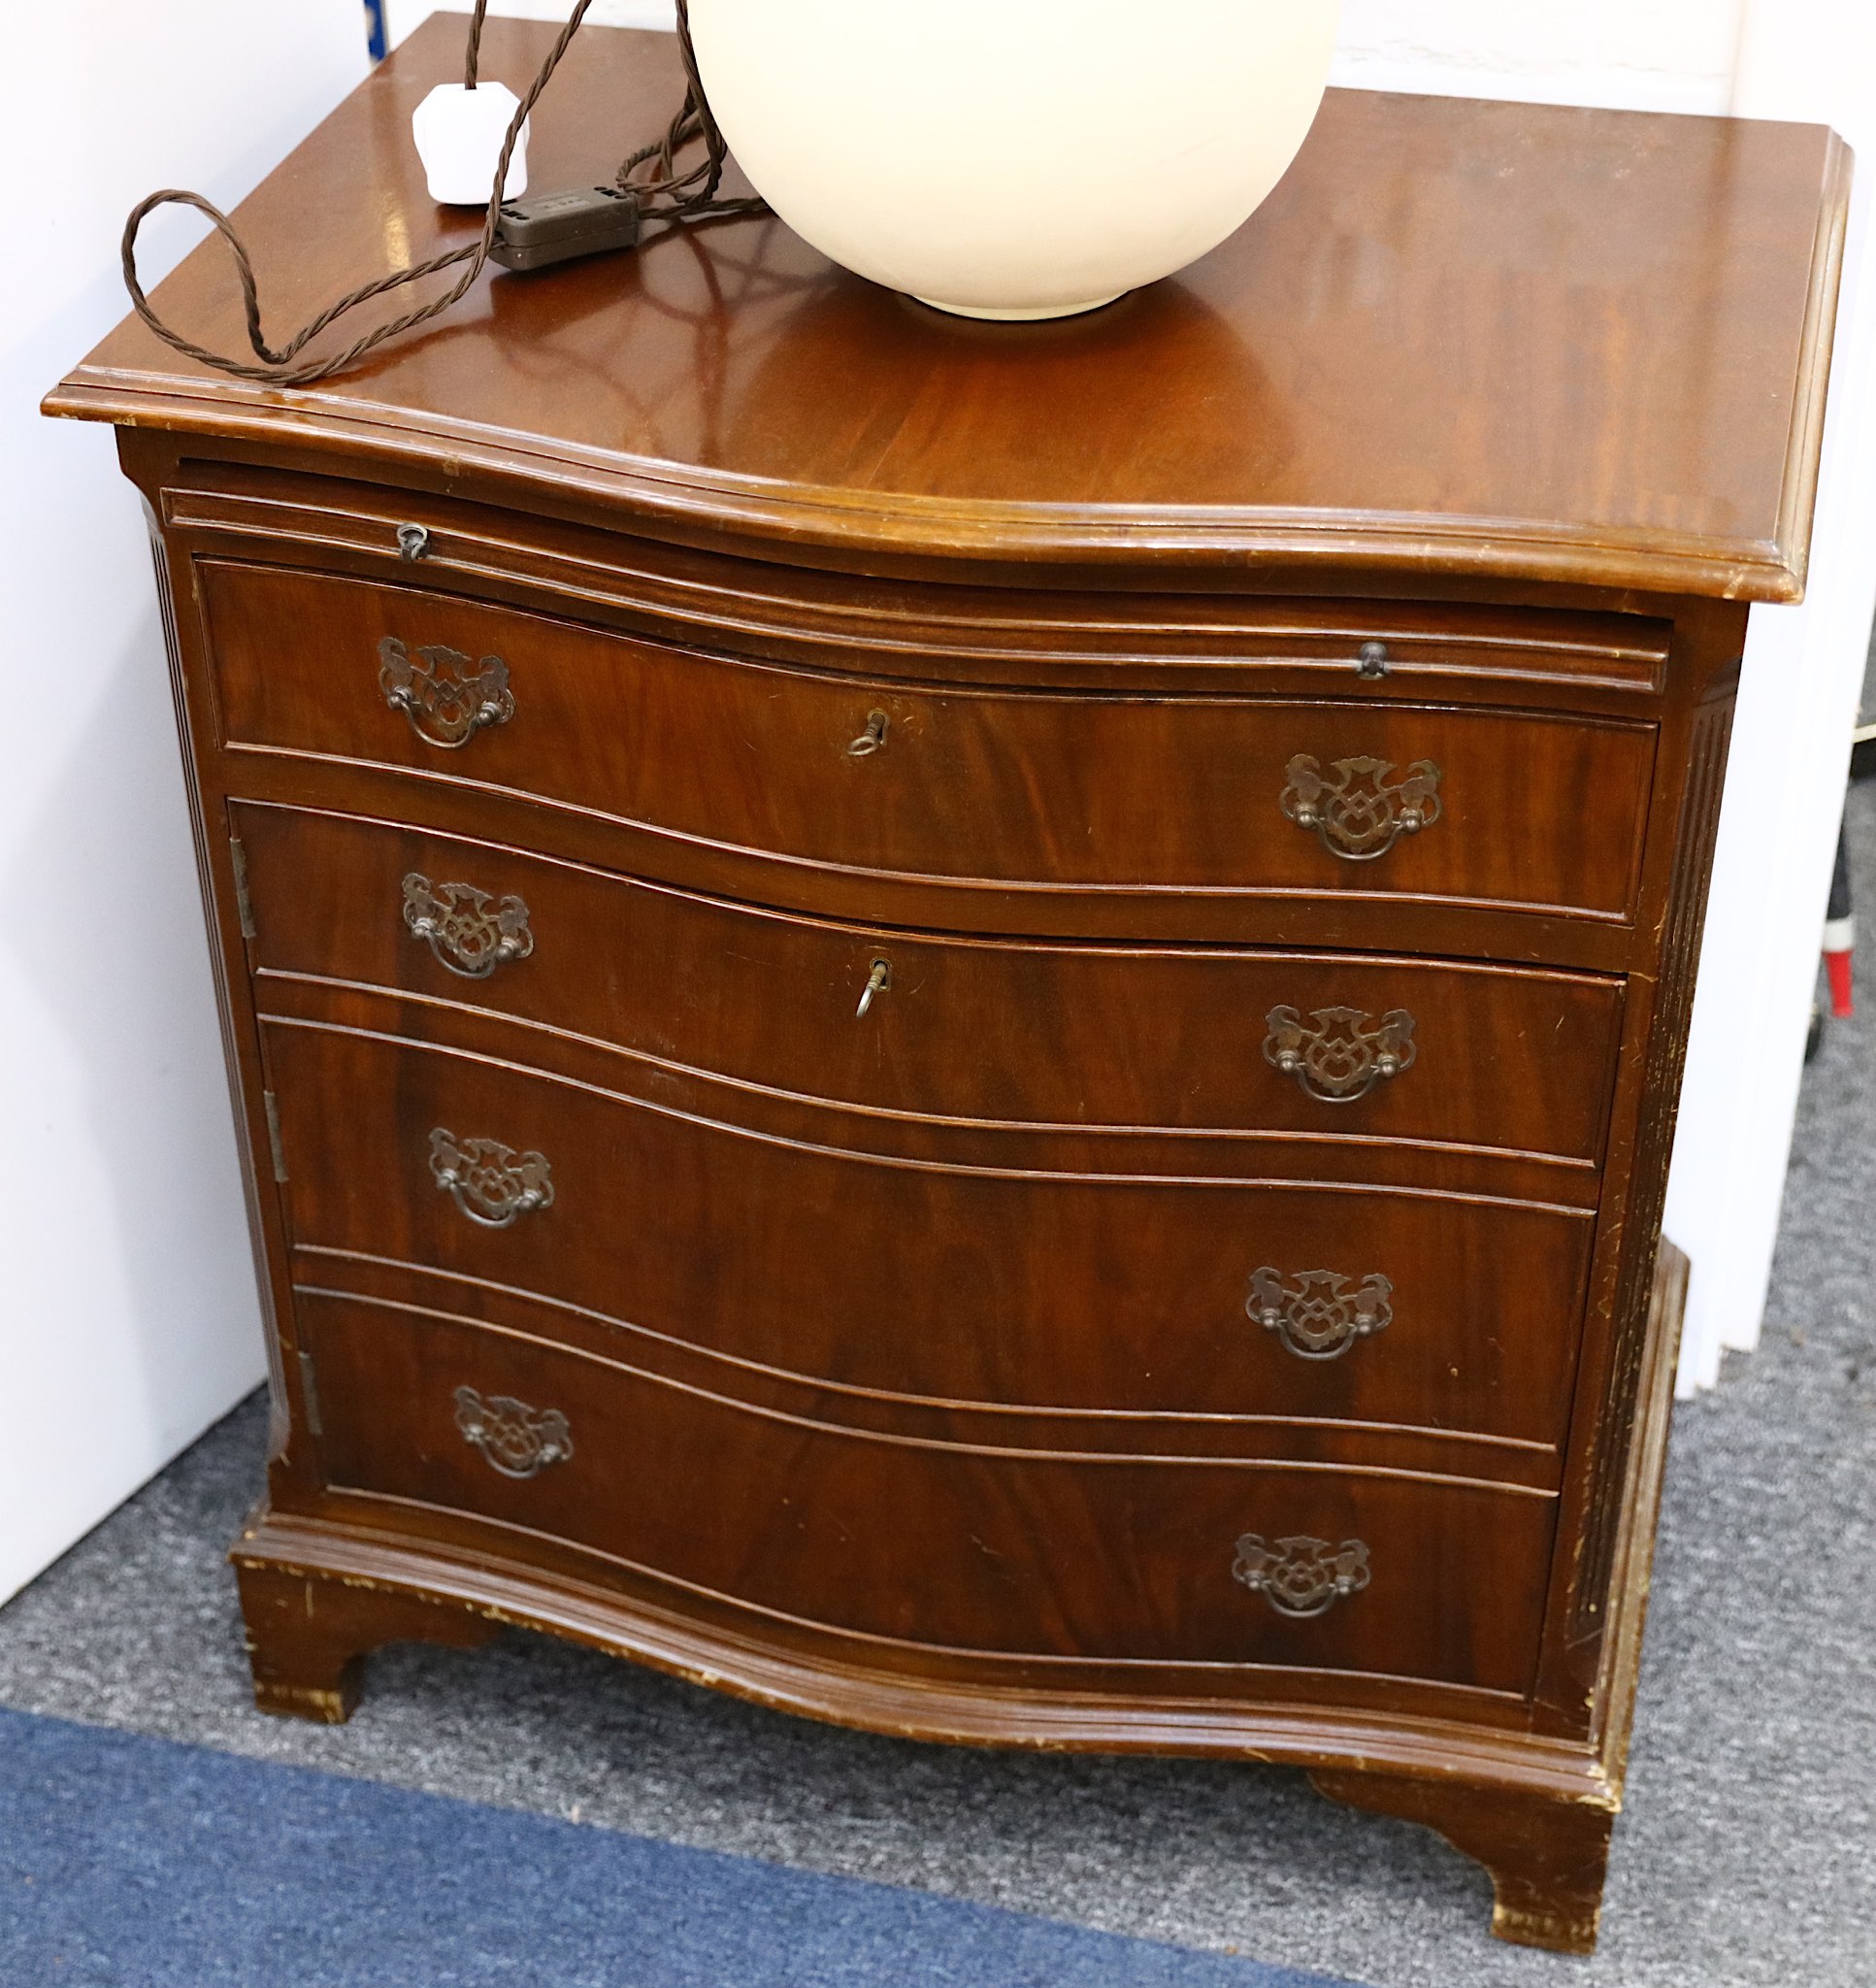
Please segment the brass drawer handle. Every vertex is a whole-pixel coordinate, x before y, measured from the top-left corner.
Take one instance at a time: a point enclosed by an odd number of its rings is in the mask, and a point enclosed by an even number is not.
[[[1283,1539],[1270,1545],[1260,1535],[1246,1534],[1237,1539],[1232,1576],[1253,1592],[1262,1593],[1277,1612],[1299,1619],[1321,1615],[1338,1600],[1366,1588],[1369,1580],[1368,1547],[1357,1539],[1343,1541],[1339,1548],[1325,1541],[1303,1536]]]
[[[498,1473],[512,1478],[527,1479],[553,1463],[570,1460],[574,1453],[568,1420],[558,1409],[536,1409],[510,1396],[484,1397],[466,1384],[455,1389],[455,1422],[461,1434]]]
[[[1314,831],[1329,853],[1352,863],[1375,860],[1389,852],[1401,835],[1413,835],[1440,819],[1440,768],[1431,760],[1416,761],[1399,781],[1388,781],[1394,763],[1362,755],[1333,761],[1332,779],[1313,755],[1297,754],[1287,763],[1287,782],[1278,800],[1282,813],[1301,828]]]
[[[427,527],[416,523],[408,522],[397,524],[396,535],[401,558],[407,562],[415,562],[423,558],[429,549],[431,536]]]
[[[497,1141],[477,1138],[458,1142],[452,1132],[437,1127],[430,1136],[430,1167],[439,1189],[448,1192],[463,1214],[482,1227],[507,1228],[523,1214],[551,1208],[555,1197],[550,1167],[544,1156],[536,1150],[519,1155]]]
[[[1267,1266],[1253,1271],[1247,1314],[1277,1337],[1290,1352],[1305,1360],[1333,1360],[1344,1354],[1357,1341],[1384,1330],[1392,1321],[1392,1280],[1377,1273],[1370,1274],[1352,1291],[1348,1276],[1328,1271],[1297,1272],[1287,1283],[1281,1272]]]
[[[487,655],[477,665],[466,654],[443,646],[420,646],[412,652],[396,637],[386,637],[379,642],[379,685],[389,709],[403,712],[419,739],[444,749],[459,749],[483,727],[506,723],[514,713],[508,664],[499,656]]]
[[[1390,1011],[1374,1025],[1364,1011],[1339,1006],[1313,1011],[1314,1028],[1306,1026],[1294,1007],[1280,1006],[1268,1011],[1263,1051],[1267,1060],[1281,1073],[1294,1076],[1304,1092],[1326,1103],[1354,1102],[1366,1094],[1377,1082],[1395,1077],[1412,1066],[1417,1056],[1414,1017],[1404,1010]]]
[[[848,744],[846,751],[849,756],[866,757],[881,749],[885,744],[889,726],[888,714],[882,710],[874,710],[869,713],[865,730]]]
[[[506,895],[490,911],[490,894],[462,882],[433,885],[420,873],[411,872],[403,878],[403,917],[411,934],[427,943],[441,965],[467,978],[486,978],[500,966],[528,957],[534,948],[527,905],[519,896]]]

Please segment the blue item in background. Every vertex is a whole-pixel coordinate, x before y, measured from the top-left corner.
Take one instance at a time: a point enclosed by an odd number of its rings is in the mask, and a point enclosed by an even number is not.
[[[384,0],[363,0],[369,53],[374,63],[382,60],[387,52],[387,46],[384,14]]]

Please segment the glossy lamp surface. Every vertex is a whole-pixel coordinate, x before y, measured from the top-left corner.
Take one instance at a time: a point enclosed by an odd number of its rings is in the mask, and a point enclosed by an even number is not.
[[[700,68],[722,129],[743,170],[795,231],[849,269],[947,311],[985,317],[1049,317],[1082,312],[1184,267],[1231,235],[1271,191],[1300,149],[1322,101],[1341,0],[691,0],[691,20]]]

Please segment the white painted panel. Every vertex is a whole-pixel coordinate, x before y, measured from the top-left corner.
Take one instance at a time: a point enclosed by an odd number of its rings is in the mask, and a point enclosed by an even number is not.
[[[16,252],[0,294],[0,533],[10,557],[5,643],[7,777],[0,784],[0,1388],[9,1409],[0,1455],[0,1599],[15,1591],[251,1387],[263,1373],[262,1340],[142,503],[120,476],[107,431],[39,417],[38,399],[126,310],[115,261],[124,213],[147,190],[178,183],[231,201],[264,173],[365,71],[362,23],[354,0],[63,0],[7,12],[7,60],[0,87],[0,178],[22,197],[56,192],[36,213],[29,266]],[[151,228],[144,267],[158,275],[202,229],[198,220]]]
[[[1716,113],[1728,107],[1743,0],[1568,0],[1568,4],[1505,4],[1505,0],[1345,0],[1336,82],[1355,85],[1554,102]]]
[[[1724,1349],[1756,1345],[1764,1309],[1856,707],[1866,658],[1876,585],[1876,193],[1866,164],[1876,160],[1876,11],[1863,0],[1749,0],[1734,102],[1740,114],[1832,123],[1856,147],[1863,165],[1853,207],[1808,596],[1802,607],[1754,612],[1691,1040],[1687,1086],[1670,1187],[1668,1224],[1694,1262],[1680,1378],[1683,1393],[1717,1380]]]

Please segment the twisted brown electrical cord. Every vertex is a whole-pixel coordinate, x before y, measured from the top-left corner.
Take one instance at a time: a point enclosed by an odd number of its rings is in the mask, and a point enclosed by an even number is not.
[[[464,87],[472,91],[478,86],[479,45],[486,12],[487,0],[475,0],[466,48]]]
[[[162,189],[136,205],[127,219],[121,246],[122,272],[133,308],[147,326],[175,350],[235,377],[284,386],[306,385],[342,371],[391,337],[433,319],[458,303],[480,276],[496,239],[507,173],[523,125],[558,67],[593,2],[579,0],[510,120],[497,163],[480,239],[359,286],[319,313],[277,350],[265,342],[256,282],[250,257],[227,215],[200,194],[179,189]],[[135,263],[136,241],[143,221],[157,206],[183,204],[205,214],[229,246],[242,290],[247,341],[260,365],[214,352],[178,333],[158,316],[141,285]],[[717,199],[727,152],[697,69],[688,21],[688,0],[676,0],[679,46],[687,83],[685,98],[662,139],[632,153],[619,169],[616,183],[639,198],[642,218],[678,225],[768,211],[761,199]],[[451,287],[436,299],[378,325],[338,355],[294,366],[293,361],[312,340],[361,304],[459,264],[467,265]],[[465,87],[477,87],[486,0],[476,0],[466,48]],[[706,158],[680,175],[675,153],[700,136],[706,141]],[[654,158],[658,168],[646,179],[633,179],[636,169]]]

